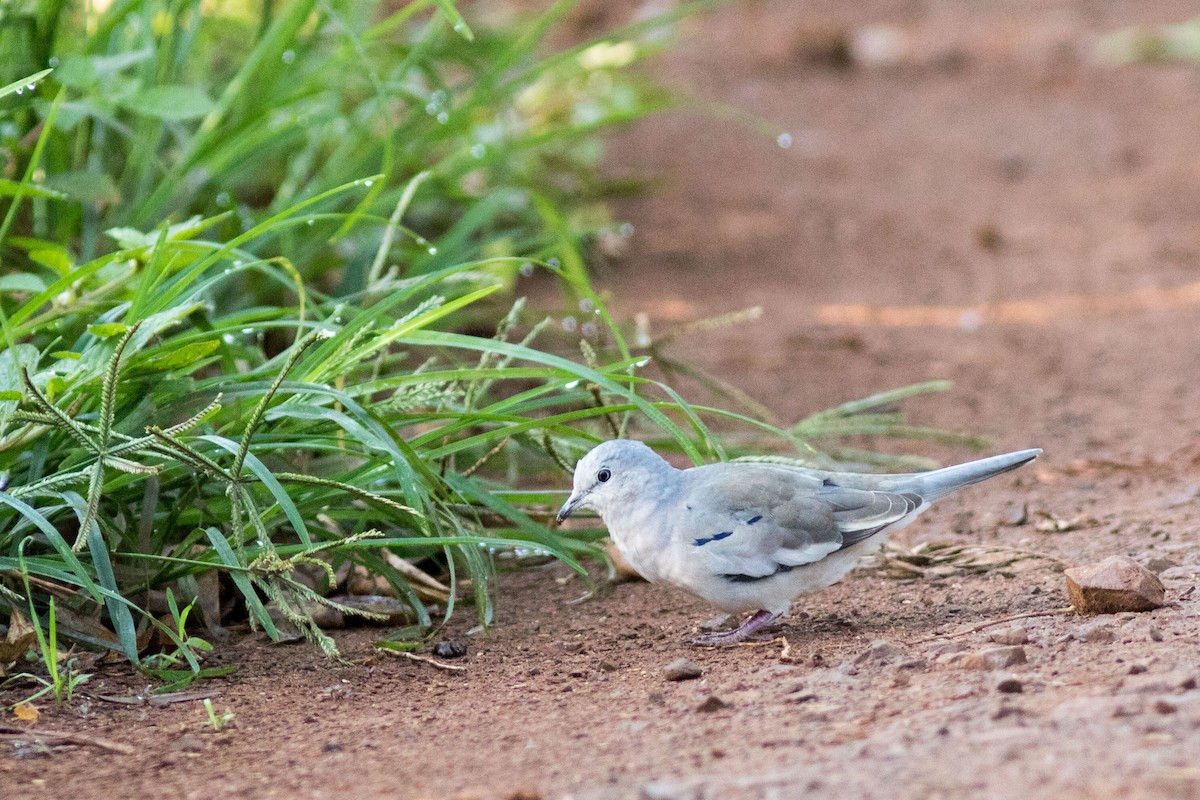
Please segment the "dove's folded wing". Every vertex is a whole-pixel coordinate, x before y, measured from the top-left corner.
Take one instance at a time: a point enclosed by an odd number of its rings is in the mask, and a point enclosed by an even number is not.
[[[752,581],[818,561],[834,552],[857,543],[918,511],[922,501],[917,495],[846,488],[830,482],[797,476],[794,472],[740,465],[726,465],[701,473],[686,491],[688,501],[678,529],[679,535],[710,572],[733,581]]]

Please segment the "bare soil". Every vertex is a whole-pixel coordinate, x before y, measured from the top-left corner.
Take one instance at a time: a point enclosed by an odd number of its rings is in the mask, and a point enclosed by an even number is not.
[[[44,713],[34,731],[69,731],[131,748],[121,753],[90,745],[36,747],[5,736],[0,775],[4,797],[129,797],[668,798],[1200,797],[1200,600],[1192,591],[1198,576],[1200,282],[1200,72],[1185,66],[1106,66],[1092,57],[1096,36],[1124,24],[1184,21],[1196,8],[1185,2],[805,2],[755,0],[692,22],[688,41],[659,65],[667,81],[696,95],[753,111],[792,133],[789,149],[736,123],[688,113],[663,117],[621,138],[612,155],[613,174],[666,174],[660,189],[619,209],[637,227],[628,254],[599,278],[622,316],[647,313],[652,330],[758,305],[760,320],[692,336],[675,351],[739,386],[786,420],[886,388],[933,378],[952,378],[955,390],[910,405],[918,422],[991,434],[995,451],[1041,445],[1047,454],[1033,466],[946,499],[894,539],[903,546],[947,541],[1019,548],[1059,559],[898,580],[873,565],[799,604],[774,644],[701,651],[684,643],[713,612],[674,589],[627,582],[577,606],[580,585],[558,566],[506,575],[497,625],[469,637],[470,614],[458,614],[444,634],[468,646],[458,672],[371,652],[372,631],[346,631],[337,637],[352,666],[333,664],[306,646],[267,646],[249,635],[221,648],[214,661],[242,665],[214,699],[217,711],[235,713],[235,727],[212,733],[197,702],[160,707],[116,705],[96,699]],[[1071,614],[1034,617],[948,639],[987,620],[1066,606],[1062,568],[1113,554],[1126,554],[1160,569],[1170,604],[1154,612],[1085,619]],[[953,651],[975,652],[1024,637],[1027,661],[997,670],[964,669]],[[91,694],[122,694],[142,682],[112,667],[85,686]],[[662,668],[682,656],[701,667],[701,678],[669,683]],[[946,461],[972,456],[964,449],[924,448]],[[1074,523],[1047,533],[1042,516]]]

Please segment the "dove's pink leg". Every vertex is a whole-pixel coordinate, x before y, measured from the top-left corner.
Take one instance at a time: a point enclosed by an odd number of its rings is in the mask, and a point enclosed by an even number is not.
[[[692,644],[704,646],[720,646],[736,644],[753,637],[756,632],[777,620],[780,615],[764,610],[760,610],[749,617],[737,628],[729,632],[704,634],[692,640]]]

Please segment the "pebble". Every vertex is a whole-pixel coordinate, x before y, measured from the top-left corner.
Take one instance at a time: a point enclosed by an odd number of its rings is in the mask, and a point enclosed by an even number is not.
[[[1163,632],[1157,626],[1151,625],[1147,632],[1149,637],[1152,641],[1159,642],[1163,641],[1164,637]]]
[[[1120,685],[1121,691],[1126,692],[1148,694],[1163,694],[1183,692],[1194,690],[1197,686],[1197,674],[1194,670],[1180,669],[1162,673],[1151,673],[1147,672],[1126,677],[1122,681]]]
[[[702,713],[709,713],[729,708],[731,705],[715,695],[711,695],[695,708],[696,711]]]
[[[1071,568],[1065,571],[1068,595],[1073,606],[1080,614],[1107,614],[1125,611],[1146,611],[1161,607],[1165,602],[1165,589],[1158,576],[1129,557],[1116,555],[1095,564]]]
[[[205,744],[201,738],[192,734],[185,733],[180,736],[171,743],[170,750],[177,752],[199,752],[204,750]]]
[[[1028,631],[1024,627],[1017,625],[997,629],[988,634],[987,639],[994,643],[1004,645],[1022,645],[1028,643],[1029,639]]]
[[[1112,643],[1116,637],[1115,626],[1106,620],[1097,620],[1080,626],[1075,633],[1075,637],[1082,641],[1094,643]]]
[[[887,640],[876,640],[871,642],[867,649],[857,656],[853,663],[858,664],[871,663],[888,664],[908,654],[905,648]]]
[[[1177,711],[1177,707],[1173,704],[1163,699],[1158,699],[1154,701],[1153,706],[1154,711],[1160,714],[1166,715],[1175,713]]]
[[[1023,685],[1021,681],[1015,678],[1007,678],[997,683],[997,689],[1000,693],[1009,694],[1017,694],[1023,692]]]
[[[1153,556],[1145,561],[1144,565],[1147,569],[1156,574],[1162,574],[1165,570],[1180,566],[1178,563],[1169,558],[1161,556]]]
[[[952,664],[964,669],[987,670],[1001,669],[1028,662],[1024,648],[1020,646],[1001,646],[970,653],[956,654],[950,657]]]
[[[669,681],[680,681],[696,679],[702,676],[702,670],[696,663],[682,657],[670,663],[664,669],[664,677]]]

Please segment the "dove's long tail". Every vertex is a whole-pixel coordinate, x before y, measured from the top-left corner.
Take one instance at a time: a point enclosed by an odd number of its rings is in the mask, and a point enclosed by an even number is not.
[[[912,476],[914,490],[927,504],[963,487],[983,481],[1026,464],[1042,453],[1042,449],[1028,449],[978,460]]]

